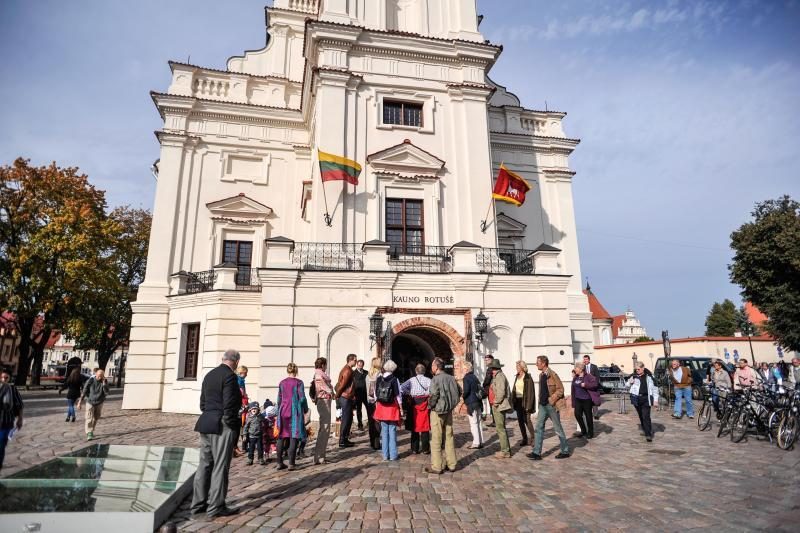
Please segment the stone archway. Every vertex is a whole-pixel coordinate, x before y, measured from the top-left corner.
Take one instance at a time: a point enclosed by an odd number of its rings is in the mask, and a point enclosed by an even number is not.
[[[452,363],[452,367],[447,369],[459,380],[463,379],[466,348],[465,338],[445,322],[429,317],[414,317],[403,321],[397,324],[392,328],[393,342],[409,342],[417,348],[414,357],[425,360],[428,365],[434,356],[442,356],[446,363]],[[409,365],[409,361],[401,361]]]

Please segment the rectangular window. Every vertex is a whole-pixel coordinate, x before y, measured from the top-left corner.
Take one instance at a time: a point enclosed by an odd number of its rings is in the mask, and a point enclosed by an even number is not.
[[[223,262],[236,264],[238,270],[236,280],[236,285],[251,285],[252,247],[252,242],[248,241],[238,241],[226,240],[223,244]]]
[[[189,324],[185,325],[184,346],[184,355],[183,374],[181,377],[184,379],[197,379],[197,370],[199,355],[199,346],[200,324]]]
[[[415,127],[422,127],[422,104],[397,101],[384,100],[383,105],[383,123]]]
[[[401,254],[410,255],[420,255],[424,253],[424,217],[422,200],[398,199],[388,198],[386,202],[386,240],[390,245],[390,252],[394,257]]]

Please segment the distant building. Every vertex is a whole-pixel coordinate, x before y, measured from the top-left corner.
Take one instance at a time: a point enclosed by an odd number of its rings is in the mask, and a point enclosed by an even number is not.
[[[59,333],[54,340],[53,337],[44,351],[43,364],[43,369],[45,373],[55,374],[55,367],[66,364],[71,357],[78,357],[82,359],[82,373],[87,374],[91,374],[94,368],[98,367],[98,354],[97,350],[79,350],[75,349],[75,341]],[[127,354],[127,346],[122,346],[115,351],[110,358],[106,367],[106,375],[109,377],[115,377],[120,363]]]
[[[646,332],[633,311],[629,309],[624,315],[611,316],[598,299],[587,282],[586,287],[583,292],[587,297],[592,317],[593,336],[595,346],[601,346],[633,343],[638,338],[647,336]]]
[[[12,374],[16,374],[19,360],[19,336],[13,314],[6,312],[0,314],[0,367],[7,368]]]
[[[589,308],[592,315],[592,321],[594,345],[612,345],[612,331],[613,321],[612,317],[592,292],[588,281],[586,287],[583,292],[588,297]]]
[[[638,338],[647,336],[646,331],[636,317],[635,313],[629,309],[624,315],[618,315],[613,317],[612,330],[613,344],[628,344],[632,343]]]

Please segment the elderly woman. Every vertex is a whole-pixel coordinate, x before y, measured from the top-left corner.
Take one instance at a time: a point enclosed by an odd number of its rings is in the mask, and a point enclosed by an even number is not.
[[[534,432],[531,416],[535,411],[536,400],[533,380],[528,371],[527,364],[521,360],[516,362],[516,373],[514,385],[511,389],[511,399],[512,405],[516,413],[522,437],[521,446],[529,445],[528,434],[533,442]]]
[[[574,415],[580,427],[580,436],[586,438],[590,439],[594,438],[594,431],[592,411],[592,407],[595,402],[595,396],[599,395],[598,390],[598,381],[596,377],[591,374],[585,372],[585,366],[583,362],[579,362],[575,364],[573,372],[572,391],[571,395],[572,405],[574,409]]]
[[[716,412],[719,412],[719,400],[721,394],[724,399],[732,387],[732,382],[729,374],[723,365],[723,361],[719,359],[714,361],[710,374],[709,381],[715,386],[712,390],[712,403]]]
[[[278,414],[276,423],[279,430],[277,446],[278,463],[277,470],[285,469],[283,452],[288,441],[289,470],[295,470],[298,443],[307,437],[305,426],[305,416],[308,411],[308,407],[305,395],[303,382],[297,378],[298,368],[295,363],[288,363],[287,368],[288,376],[279,383],[276,404]]]
[[[658,390],[655,385],[650,371],[646,369],[643,362],[637,362],[635,365],[635,372],[628,380],[628,384],[630,388],[631,401],[635,408],[639,417],[642,429],[645,435],[647,442],[652,442],[653,438],[653,433],[651,420],[650,416],[651,406],[658,404]]]
[[[374,416],[375,420],[380,422],[381,428],[381,448],[384,461],[396,461],[398,457],[397,444],[397,428],[400,424],[402,411],[402,399],[399,380],[392,374],[398,367],[391,359],[383,364],[383,373],[376,378],[374,388],[376,401]]]
[[[430,423],[428,401],[430,394],[430,388],[431,380],[425,376],[426,368],[424,364],[417,364],[415,368],[416,375],[401,385],[400,390],[402,396],[408,398],[407,409],[407,429],[412,432],[411,441],[411,449],[413,453],[418,454],[430,454],[430,435],[431,427]]]
[[[483,437],[481,423],[483,403],[478,391],[483,392],[481,383],[475,375],[473,365],[469,362],[464,363],[465,374],[463,380],[463,392],[462,397],[467,410],[473,442],[468,448],[475,449],[483,448]]]
[[[314,465],[325,463],[327,446],[331,427],[331,400],[333,396],[333,389],[330,376],[326,373],[327,367],[327,359],[324,357],[318,357],[315,362],[314,385],[316,392],[315,402],[319,416],[319,426],[314,453]]]

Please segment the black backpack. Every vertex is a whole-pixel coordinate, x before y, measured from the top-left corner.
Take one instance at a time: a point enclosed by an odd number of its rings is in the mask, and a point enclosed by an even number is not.
[[[376,386],[375,393],[377,401],[383,404],[391,404],[396,401],[393,391],[394,378],[383,379],[383,376],[379,376],[376,382]]]

